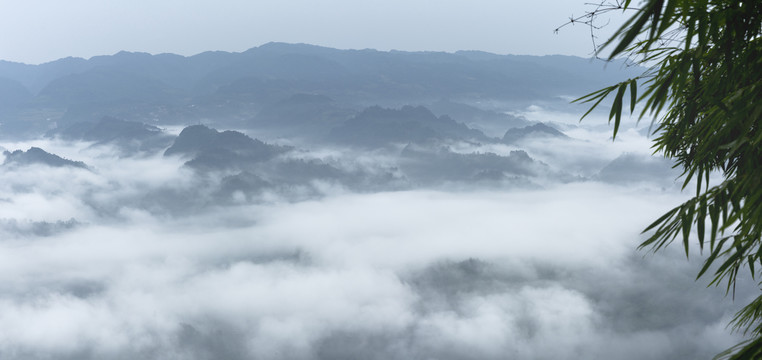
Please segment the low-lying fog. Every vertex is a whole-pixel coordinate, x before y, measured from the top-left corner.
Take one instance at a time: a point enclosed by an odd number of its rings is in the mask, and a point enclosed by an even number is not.
[[[51,139],[0,143],[9,152],[37,147],[66,159],[83,162],[87,167],[5,164],[0,175],[0,359],[679,359],[708,358],[740,340],[725,327],[734,312],[751,296],[739,289],[734,303],[720,288],[706,288],[706,280],[694,281],[700,256],[687,261],[678,246],[653,255],[634,250],[644,238],[640,231],[662,213],[686,199],[667,164],[648,157],[650,144],[642,129],[625,128],[614,143],[603,119],[593,118],[578,124],[576,115],[552,113],[535,106],[520,114],[530,121],[547,121],[568,137],[532,137],[511,144],[456,142],[449,144],[450,158],[490,153],[510,158],[524,151],[535,163],[528,175],[513,175],[487,181],[464,181],[434,166],[424,149],[359,150],[328,146],[296,149],[277,156],[304,164],[316,161],[357,177],[326,176],[314,181],[223,192],[232,172],[203,171],[184,165],[188,158],[163,155],[165,149],[126,157],[109,145]],[[292,174],[277,165],[263,165],[256,177],[233,180],[274,182],[275,174]],[[407,151],[415,154],[401,160],[398,154]]]

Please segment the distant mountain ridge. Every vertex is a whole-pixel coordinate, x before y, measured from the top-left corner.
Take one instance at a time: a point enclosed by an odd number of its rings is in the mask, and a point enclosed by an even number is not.
[[[170,54],[155,55],[125,52],[87,59],[67,58],[39,65],[27,65],[0,60],[0,94],[6,100],[0,101],[1,133],[34,134],[84,121],[92,122],[106,115],[137,122],[165,124],[186,124],[212,121],[215,126],[223,128],[256,126],[260,121],[255,118],[259,112],[298,94],[308,94],[333,99],[337,109],[356,109],[374,105],[397,107],[408,104],[430,104],[445,98],[458,102],[477,102],[481,101],[518,102],[534,99],[554,99],[562,95],[580,95],[640,71],[610,64],[604,69],[604,64],[574,57],[556,56],[541,57],[491,54],[475,52],[415,52],[363,50],[340,50],[304,44],[269,43],[240,53],[207,52],[187,57]],[[332,111],[324,106],[321,111]]]
[[[379,147],[394,143],[424,142],[431,140],[451,139],[456,140],[487,140],[486,136],[478,130],[471,129],[465,125],[456,121],[445,115],[438,117],[425,107],[419,106],[404,106],[399,109],[390,109],[374,106],[366,109],[341,125],[333,129],[329,135],[331,140],[343,144],[367,147]]]
[[[277,155],[289,150],[289,148],[267,144],[257,139],[253,139],[242,133],[230,130],[221,132],[203,125],[194,125],[185,128],[177,137],[172,145],[164,152],[164,156],[180,155],[191,159],[185,164],[194,168],[211,169],[222,169],[232,166],[236,166],[242,163],[253,163],[265,161],[271,159]]]
[[[164,149],[172,143],[173,137],[157,127],[143,123],[124,120],[106,116],[95,122],[79,122],[66,127],[49,131],[46,135],[52,137],[56,137],[66,140],[79,140],[92,142],[96,145],[113,145],[125,155],[132,155],[144,152],[152,152]]]
[[[49,153],[42,149],[37,147],[32,147],[26,151],[16,150],[12,152],[6,151],[4,153],[5,157],[4,166],[11,165],[25,165],[40,164],[55,167],[71,167],[87,169],[87,165],[80,161],[75,161],[63,158],[57,155]]]
[[[339,125],[355,113],[354,110],[342,107],[329,97],[324,95],[298,93],[285,99],[263,107],[249,123],[253,127],[274,132],[280,136],[321,137],[326,136],[332,128]]]
[[[506,131],[502,139],[503,143],[511,144],[524,139],[531,138],[568,138],[568,136],[556,129],[548,125],[541,123],[536,124],[519,128],[512,128]]]

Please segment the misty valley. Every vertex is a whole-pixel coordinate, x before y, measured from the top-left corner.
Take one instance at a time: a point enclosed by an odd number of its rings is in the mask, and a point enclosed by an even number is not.
[[[724,328],[737,309],[752,298],[754,286],[739,286],[734,300],[694,279],[699,260],[686,261],[679,247],[652,255],[637,251],[643,229],[660,214],[687,198],[670,161],[650,155],[651,124],[626,118],[613,142],[605,108],[579,121],[586,108],[570,100],[641,72],[620,62],[607,63],[566,56],[519,56],[470,51],[450,53],[334,49],[301,44],[270,43],[241,53],[207,52],[192,56],[122,52],[88,59],[67,58],[35,66],[0,60],[0,153],[0,359],[706,359],[742,339]]]

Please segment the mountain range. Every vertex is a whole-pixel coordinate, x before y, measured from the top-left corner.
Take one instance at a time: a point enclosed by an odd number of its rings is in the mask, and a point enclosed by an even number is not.
[[[302,44],[269,43],[240,53],[207,52],[187,57],[170,54],[155,55],[125,52],[87,59],[67,58],[39,65],[29,65],[0,60],[0,136],[32,136],[81,122],[96,122],[105,115],[155,125],[204,123],[220,128],[279,128],[272,124],[274,115],[287,114],[277,118],[284,126],[299,127],[307,123],[324,133],[327,127],[319,123],[336,123],[369,106],[400,107],[406,105],[431,105],[440,116],[441,110],[450,109],[455,120],[469,124],[472,116],[486,117],[484,113],[456,111],[454,104],[487,104],[491,102],[523,104],[531,100],[558,100],[560,96],[581,95],[610,83],[612,79],[625,78],[639,71],[616,63],[607,64],[570,56],[531,56],[499,55],[470,51],[451,53],[360,50],[341,50]]]
[[[576,177],[536,159],[539,153],[525,150],[528,145],[555,146],[572,141],[557,124],[532,122],[517,114],[529,104],[564,107],[570,96],[581,95],[637,71],[612,62],[604,69],[603,64],[575,57],[498,55],[471,51],[451,53],[360,50],[340,50],[301,44],[270,43],[241,53],[208,52],[188,57],[169,54],[120,53],[87,59],[67,58],[40,65],[0,62],[0,137],[13,139],[46,137],[55,141],[86,142],[88,147],[105,147],[116,150],[119,157],[143,157],[160,156],[178,158],[192,178],[192,186],[185,188],[170,187],[144,196],[146,208],[179,211],[215,204],[252,200],[268,192],[307,195],[327,184],[359,191],[402,189],[476,182],[487,185],[532,186],[540,178],[574,182]],[[86,167],[84,163],[65,159],[37,148],[4,152],[6,166],[36,165]],[[615,182],[622,180],[610,174],[630,158],[616,160],[594,177],[602,181]],[[340,151],[339,157],[320,157],[310,151]],[[646,164],[656,172],[661,165]],[[363,164],[363,155],[375,160]]]

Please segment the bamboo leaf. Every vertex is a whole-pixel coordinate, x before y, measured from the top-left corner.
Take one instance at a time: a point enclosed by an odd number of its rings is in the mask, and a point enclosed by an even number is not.
[[[627,84],[628,83],[624,82],[619,85],[617,93],[609,115],[609,122],[611,121],[612,117],[615,118],[613,134],[613,138],[615,139],[619,129],[621,121],[622,105],[624,94],[627,88]]]
[[[705,239],[705,221],[707,209],[706,197],[701,197],[697,211],[696,219],[697,233],[699,241],[699,248],[703,251]]]
[[[682,206],[679,206],[672,209],[663,215],[643,230],[642,233],[645,233],[651,230],[661,224],[666,220],[674,215],[681,207]]]
[[[630,113],[634,113],[635,106],[637,102],[637,79],[632,79],[630,82]]]
[[[656,0],[649,0],[647,4],[644,5],[642,9],[634,20],[626,22],[615,34],[615,36],[622,36],[618,44],[611,53],[608,58],[610,60],[626,50],[641,31],[650,17],[651,17]],[[609,44],[607,42],[604,47]]]
[[[691,216],[682,209],[681,210],[679,216],[681,223],[681,228],[683,236],[683,241],[685,253],[687,258],[689,255],[689,239],[692,220]]]

